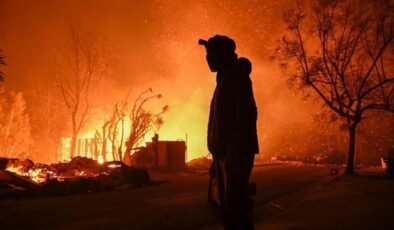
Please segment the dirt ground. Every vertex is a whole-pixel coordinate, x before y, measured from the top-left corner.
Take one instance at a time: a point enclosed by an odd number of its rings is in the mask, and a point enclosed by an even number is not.
[[[203,172],[171,174],[167,173],[151,173],[153,179],[168,181],[158,185],[123,191],[117,191],[55,197],[0,201],[0,222],[1,229],[221,229],[220,212],[207,204],[207,190],[208,176],[207,172]],[[258,191],[256,198],[256,207],[253,217],[257,229],[341,229],[350,226],[364,226],[368,227],[381,226],[393,226],[393,220],[383,222],[387,216],[392,215],[394,210],[390,208],[393,204],[394,181],[371,177],[345,177],[337,178],[329,175],[329,169],[305,166],[283,166],[274,166],[255,167],[252,178],[257,183]],[[391,213],[387,214],[388,209]]]

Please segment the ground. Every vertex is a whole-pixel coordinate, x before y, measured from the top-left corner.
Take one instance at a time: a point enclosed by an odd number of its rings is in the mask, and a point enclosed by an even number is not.
[[[160,185],[151,186],[130,190],[55,197],[0,201],[0,223],[1,229],[221,229],[220,218],[220,213],[206,203],[208,174],[204,171],[192,173],[151,173],[154,180],[168,180]],[[256,198],[256,207],[253,218],[257,229],[353,229],[357,228],[368,229],[394,229],[394,221],[391,217],[394,210],[394,181],[374,176],[330,176],[329,168],[319,167],[281,165],[283,166],[265,166],[255,167],[252,178],[258,185],[258,192]]]

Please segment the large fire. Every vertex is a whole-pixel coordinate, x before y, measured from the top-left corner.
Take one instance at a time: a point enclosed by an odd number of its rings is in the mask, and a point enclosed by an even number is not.
[[[110,162],[104,165],[104,162],[97,160],[97,161],[87,158],[82,157],[78,157],[68,162],[48,165],[39,163],[35,164],[31,160],[26,160],[10,159],[5,169],[6,171],[11,172],[20,176],[31,180],[38,184],[44,184],[49,180],[64,181],[65,179],[79,177],[96,177],[100,175],[108,175],[110,171],[118,168],[121,168],[124,164],[120,162]]]
[[[22,165],[16,165],[11,163],[7,165],[6,170],[13,173],[17,174],[21,176],[26,177],[37,183],[41,184],[46,182],[48,178],[56,178],[60,180],[62,180],[54,171],[50,170],[47,168],[38,166],[38,167],[27,168]]]
[[[163,140],[187,140],[187,161],[209,154],[206,145],[206,130],[210,100],[215,86],[215,77],[209,71],[205,58],[205,51],[195,43],[200,38],[208,38],[215,34],[225,34],[237,40],[237,55],[247,57],[253,62],[252,79],[258,111],[258,127],[261,155],[268,158],[282,153],[300,156],[311,155],[325,151],[346,153],[346,141],[337,125],[322,127],[314,121],[315,116],[321,113],[321,104],[305,100],[302,94],[288,88],[287,80],[277,65],[269,60],[278,39],[286,27],[282,20],[283,9],[289,5],[289,1],[231,1],[219,1],[153,1],[149,4],[140,4],[135,1],[120,1],[116,4],[104,1],[100,5],[109,11],[103,15],[100,8],[76,1],[71,5],[65,1],[57,1],[51,4],[54,14],[43,14],[50,6],[43,1],[34,2],[2,1],[2,19],[0,23],[4,36],[0,36],[1,51],[8,66],[1,67],[7,91],[15,91],[19,96],[11,99],[18,103],[15,111],[21,127],[5,125],[1,127],[11,127],[11,133],[17,138],[13,145],[3,151],[4,145],[0,145],[1,156],[8,157],[30,158],[36,161],[49,163],[70,160],[70,155],[67,151],[68,139],[71,135],[71,119],[64,102],[57,78],[63,71],[70,70],[61,57],[63,52],[68,52],[69,24],[80,24],[82,30],[104,38],[103,46],[108,48],[108,52],[102,57],[112,69],[100,82],[91,101],[87,120],[82,131],[78,134],[80,138],[93,138],[96,129],[101,129],[104,121],[110,114],[115,102],[123,99],[131,88],[131,100],[141,91],[151,87],[163,95],[163,102],[172,108],[164,116],[164,125],[158,132]],[[366,125],[360,136],[358,158],[373,161],[381,155],[392,140],[392,117],[385,122],[372,122]],[[101,161],[114,159],[109,148],[106,156],[91,154],[88,150],[89,142],[80,142],[80,155]],[[151,134],[141,144],[150,140]],[[4,107],[12,107],[10,103]]]
[[[13,195],[30,197],[33,196],[40,196],[63,195],[104,191],[119,189],[128,189],[152,184],[148,171],[140,168],[130,167],[120,161],[108,162],[101,164],[94,160],[82,157],[74,157],[70,162],[47,165],[48,164],[35,163],[30,160],[21,160],[13,158],[0,158],[0,164],[1,168],[0,172],[0,176],[2,180],[2,185],[6,186],[12,189]]]

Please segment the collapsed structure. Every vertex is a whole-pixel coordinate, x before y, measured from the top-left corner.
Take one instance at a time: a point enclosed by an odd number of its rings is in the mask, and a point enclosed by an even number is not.
[[[172,141],[160,141],[159,137],[156,133],[151,142],[147,142],[145,147],[141,147],[136,149],[136,150],[128,159],[127,155],[124,160],[126,164],[141,168],[149,168],[166,170],[173,171],[181,171],[185,170],[186,166],[185,162],[186,160],[186,142],[182,140]]]
[[[123,161],[111,161],[100,163],[97,158],[100,153],[96,145],[85,145],[89,140],[79,140],[78,143],[77,153],[78,155],[69,161],[50,165],[37,163],[27,159],[23,160],[7,158],[0,158],[0,185],[3,189],[0,188],[0,199],[5,197],[4,194],[14,197],[22,195],[34,196],[49,195],[61,195],[77,193],[124,189],[148,185],[152,183],[147,169],[156,169],[170,171],[182,171],[186,169],[186,142],[182,140],[174,141],[160,141],[157,134],[153,137],[151,142],[147,142],[146,146],[135,148],[133,153],[124,157]],[[96,146],[93,150],[89,148]]]
[[[122,160],[128,165],[140,168],[155,169],[174,171],[183,171],[186,167],[186,152],[187,148],[185,140],[177,140],[173,141],[167,140],[159,140],[158,134],[155,134],[151,141],[145,143],[145,146],[135,148],[131,154],[123,156],[123,159],[117,159],[111,148],[106,149],[106,156],[102,156],[103,151],[102,148],[102,144],[97,142],[96,138],[78,138],[76,149],[76,156],[85,157],[97,160],[97,161],[102,163],[105,158],[107,161]],[[67,161],[70,159],[70,138],[62,138],[61,153],[61,161]],[[109,144],[105,146],[110,146]]]

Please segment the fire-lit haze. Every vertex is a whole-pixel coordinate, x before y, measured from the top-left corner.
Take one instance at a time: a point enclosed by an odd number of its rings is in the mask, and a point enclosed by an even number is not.
[[[97,85],[85,126],[80,135],[89,135],[102,126],[103,121],[109,117],[115,103],[121,101],[130,90],[130,103],[143,91],[151,87],[155,93],[161,93],[163,98],[148,104],[151,110],[159,109],[164,105],[169,105],[169,110],[163,116],[164,124],[158,132],[162,140],[187,140],[187,160],[207,155],[206,136],[209,105],[215,84],[215,75],[209,71],[205,58],[205,50],[197,44],[199,38],[208,38],[216,34],[225,34],[237,41],[237,53],[250,59],[253,64],[252,78],[255,96],[258,106],[258,129],[261,157],[269,157],[279,154],[302,155],[315,154],[328,149],[346,152],[346,135],[339,131],[339,124],[326,125],[322,128],[315,120],[316,115],[322,111],[321,102],[312,97],[305,99],[303,94],[288,86],[286,79],[276,63],[269,59],[284,28],[282,21],[283,10],[288,5],[287,1],[252,0],[242,1],[229,0],[207,1],[181,0],[176,1],[168,0],[118,0],[114,1],[102,0],[0,0],[0,47],[3,51],[7,65],[4,69],[6,89],[23,93],[29,118],[31,135],[30,152],[24,154],[38,161],[50,162],[56,161],[56,147],[49,151],[48,142],[43,141],[42,116],[41,108],[46,103],[58,103],[57,111],[62,111],[62,100],[43,101],[41,96],[47,92],[47,84],[54,82],[57,75],[63,67],[58,60],[66,45],[70,24],[77,24],[84,30],[100,36],[108,51],[110,70]],[[393,137],[390,131],[393,125],[391,116],[385,124],[367,121],[365,125],[373,129],[360,129],[365,141],[369,140],[359,152],[366,159],[374,159],[385,150],[387,139],[392,141]],[[70,135],[69,117],[65,116],[59,124],[59,137]],[[366,154],[368,148],[379,149],[374,155],[370,156]],[[372,135],[382,130],[386,131],[379,135]],[[60,112],[57,117],[65,115]],[[363,143],[362,137],[358,143]]]

